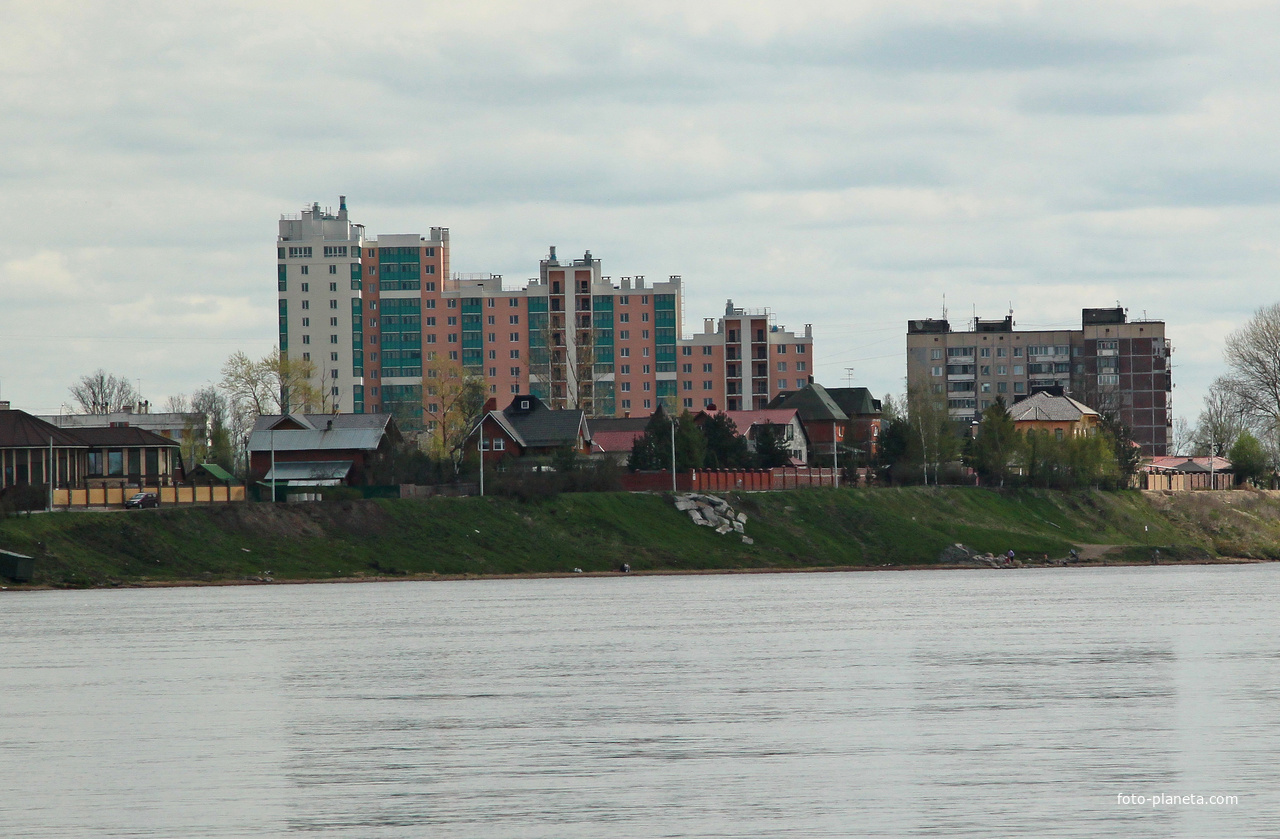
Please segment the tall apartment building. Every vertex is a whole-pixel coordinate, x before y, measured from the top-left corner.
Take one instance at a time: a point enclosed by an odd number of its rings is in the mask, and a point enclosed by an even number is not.
[[[682,282],[679,276],[648,283],[643,275],[613,279],[602,274],[600,261],[587,252],[580,258],[558,259],[554,246],[540,263],[539,276],[520,288],[505,288],[501,274],[449,274],[449,229],[432,227],[429,236],[407,234],[366,237],[364,227],[349,221],[344,197],[336,214],[315,206],[280,221],[278,248],[281,350],[316,363],[319,386],[329,401],[322,409],[358,413],[390,410],[410,425],[430,423],[441,407],[421,390],[425,370],[447,363],[484,378],[487,392],[501,400],[517,393],[534,393],[554,407],[581,407],[594,416],[649,414],[662,402],[670,410],[718,405],[733,410],[763,406],[779,392],[804,386],[812,373],[812,328],[798,336],[774,324],[770,310],[739,310],[730,303],[718,324],[707,318],[702,333],[682,339]]]
[[[968,330],[954,331],[947,320],[909,320],[907,336],[908,388],[927,387],[937,394],[946,394],[949,413],[955,420],[974,420],[1000,395],[1010,404],[1037,391],[1057,389],[1101,411],[1116,410],[1147,456],[1165,455],[1172,416],[1171,346],[1162,320],[1129,321],[1124,308],[1082,309],[1081,329],[1015,331],[1012,315],[999,320],[974,319]]]

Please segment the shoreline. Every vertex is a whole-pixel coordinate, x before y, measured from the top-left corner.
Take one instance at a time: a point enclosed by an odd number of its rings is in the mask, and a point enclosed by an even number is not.
[[[537,572],[494,574],[441,574],[367,575],[325,578],[273,579],[252,578],[213,580],[151,580],[127,581],[89,586],[35,585],[16,583],[0,587],[0,594],[24,592],[249,586],[346,584],[393,582],[439,582],[578,578],[604,578],[650,576],[690,576],[764,574],[838,573],[892,571],[1008,571],[1050,569],[1087,569],[1109,567],[1158,567],[1265,564],[1280,560],[1227,557],[1189,560],[1170,560],[1158,562],[1088,560],[1065,565],[1025,562],[1013,567],[990,567],[982,565],[945,563],[821,566],[786,568],[687,569],[665,569],[621,571],[565,572]]]

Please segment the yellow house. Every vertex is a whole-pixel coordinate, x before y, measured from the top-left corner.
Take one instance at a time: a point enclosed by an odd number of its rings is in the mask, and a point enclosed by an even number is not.
[[[1100,420],[1100,414],[1093,409],[1069,397],[1052,395],[1046,392],[1039,392],[1013,405],[1009,410],[1016,428],[1021,432],[1042,431],[1060,440],[1070,436],[1086,436],[1096,433]]]

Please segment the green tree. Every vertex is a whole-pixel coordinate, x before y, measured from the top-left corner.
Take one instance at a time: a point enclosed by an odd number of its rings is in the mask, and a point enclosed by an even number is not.
[[[631,454],[628,459],[628,468],[632,471],[653,471],[671,468],[671,442],[672,421],[666,414],[655,412],[646,427],[645,433],[634,441]],[[676,420],[675,439],[676,469],[681,472],[702,467],[705,456],[705,439],[688,411],[684,411]]]
[[[705,456],[701,465],[706,468],[748,468],[752,463],[753,459],[746,439],[740,435],[733,420],[723,413],[717,413],[703,423],[701,432],[705,440]]]
[[[776,425],[766,424],[761,426],[756,433],[755,444],[755,455],[756,463],[759,468],[769,469],[786,465],[790,460],[790,454],[778,432]]]
[[[1123,422],[1117,411],[1106,411],[1101,413],[1100,428],[1103,438],[1109,441],[1122,485],[1128,485],[1129,480],[1136,474],[1141,464],[1143,455],[1139,446],[1135,444],[1130,427]]]
[[[1249,482],[1256,485],[1266,474],[1268,465],[1268,458],[1260,441],[1249,430],[1244,430],[1239,435],[1229,451],[1228,456],[1232,464],[1237,483]]]
[[[964,463],[974,469],[985,484],[1003,486],[1009,476],[1010,464],[1016,456],[1022,441],[1002,396],[997,398],[993,404],[984,411],[975,436],[970,442],[964,456]]]

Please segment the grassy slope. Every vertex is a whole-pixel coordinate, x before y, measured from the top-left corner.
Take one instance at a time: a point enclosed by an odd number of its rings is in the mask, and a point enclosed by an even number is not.
[[[234,579],[270,571],[278,580],[405,573],[478,574],[610,570],[625,560],[635,569],[698,569],[930,563],[948,543],[961,542],[986,552],[1062,556],[1070,546],[1090,543],[1210,547],[1216,544],[1197,518],[1172,509],[1160,511],[1139,493],[990,492],[981,489],[816,490],[743,495],[733,502],[751,517],[746,527],[754,545],[695,526],[660,495],[570,494],[533,504],[494,498],[364,501],[311,505],[241,505],[102,514],[64,513],[15,518],[0,522],[0,547],[33,554],[44,541],[50,554],[37,565],[37,582],[85,585],[117,580]]]

